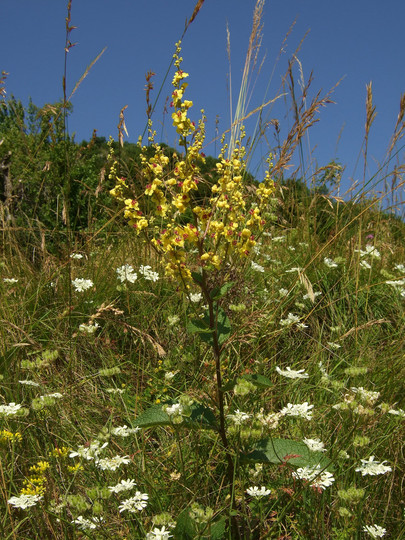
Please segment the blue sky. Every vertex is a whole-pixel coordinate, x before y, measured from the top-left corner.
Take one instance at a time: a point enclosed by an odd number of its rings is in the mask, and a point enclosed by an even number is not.
[[[268,0],[264,6],[262,53],[266,58],[254,91],[251,103],[252,108],[278,95],[282,76],[293,53],[307,31],[309,32],[298,54],[306,79],[313,70],[312,95],[322,88],[324,94],[343,78],[333,95],[334,103],[321,111],[320,120],[310,131],[308,144],[319,167],[336,158],[345,166],[345,185],[363,178],[363,161],[356,166],[364,136],[366,84],[372,81],[377,115],[370,138],[368,178],[383,159],[398,115],[400,94],[405,91],[405,72],[403,68],[405,4],[404,0],[339,0]],[[100,136],[116,136],[119,111],[127,104],[126,121],[130,141],[135,142],[145,126],[145,72],[155,71],[155,97],[170,63],[175,43],[182,34],[186,18],[190,17],[197,0],[72,0],[72,25],[77,27],[71,36],[76,45],[68,54],[67,88],[69,92],[94,58],[106,47],[106,51],[83,82],[72,100],[74,112],[69,121],[69,130],[80,141],[91,137],[94,128]],[[226,46],[226,23],[230,30],[233,98],[236,103],[252,22],[254,0],[205,0],[200,12],[189,28],[183,42],[184,70],[190,74],[187,97],[194,101],[193,118],[198,119],[200,108],[204,108],[207,116],[207,141],[215,137],[215,117],[219,114],[219,131],[227,130],[230,122],[228,77],[229,67]],[[1,31],[0,36],[0,70],[8,71],[7,92],[27,103],[30,96],[38,106],[61,99],[64,57],[66,2],[62,0],[0,0]],[[155,114],[155,126],[163,141],[175,146],[175,137],[168,128],[169,118],[162,129],[162,112],[165,99],[170,92],[171,74],[163,90]],[[282,99],[268,113],[270,118],[277,118],[285,131],[291,123]],[[269,149],[264,141],[258,148],[251,166],[255,167]],[[295,26],[274,69],[283,39],[295,19]],[[205,152],[213,155],[216,147],[212,144]],[[273,143],[273,135],[269,130],[268,139]],[[304,149],[308,165],[308,150]],[[403,161],[403,149],[398,158]],[[300,163],[296,155],[294,165]],[[255,125],[251,120],[248,130]]]

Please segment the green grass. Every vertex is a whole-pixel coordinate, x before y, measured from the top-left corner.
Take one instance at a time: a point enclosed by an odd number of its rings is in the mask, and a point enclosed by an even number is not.
[[[141,412],[158,403],[174,403],[185,396],[208,407],[215,392],[215,372],[211,347],[186,330],[188,320],[203,310],[201,303],[193,304],[166,279],[156,258],[127,230],[110,250],[103,246],[84,248],[82,259],[45,259],[35,267],[22,259],[17,246],[9,244],[2,260],[2,277],[19,279],[15,284],[2,281],[1,328],[1,392],[3,404],[16,403],[27,409],[22,416],[1,416],[1,429],[22,435],[22,441],[1,441],[1,485],[3,502],[19,494],[30,474],[29,468],[42,460],[50,463],[44,474],[44,496],[36,506],[23,510],[2,503],[1,538],[75,538],[143,538],[153,523],[176,522],[176,538],[229,538],[227,525],[230,509],[222,445],[217,430],[196,430],[177,424],[147,428],[125,437],[112,434],[117,426],[135,427]],[[403,409],[404,351],[404,289],[384,283],[403,276],[404,246],[391,240],[386,231],[390,218],[379,216],[385,224],[382,234],[373,225],[374,239],[345,236],[331,246],[310,238],[305,226],[293,229],[271,226],[254,259],[265,271],[254,271],[247,262],[234,286],[221,302],[233,326],[223,353],[222,374],[224,381],[226,415],[238,409],[252,416],[240,426],[225,420],[235,462],[234,509],[244,538],[361,538],[364,525],[380,524],[394,539],[403,537],[403,416],[388,412]],[[261,439],[268,436],[302,442],[303,437],[322,440],[335,482],[320,493],[291,475],[296,467],[289,462],[256,464],[241,459]],[[108,443],[99,457],[128,456],[129,462],[115,471],[103,471],[91,460],[68,457],[71,452],[96,441]],[[105,489],[125,479],[134,479],[138,490],[149,495],[147,508],[137,513],[119,512],[119,504],[134,492],[112,494]],[[306,402],[314,406],[312,420],[282,416],[265,428],[259,421],[259,414],[277,413],[289,403],[298,404]],[[384,475],[364,476],[354,470],[371,455],[393,469]],[[79,517],[103,517],[103,526],[83,533],[71,522]],[[115,268],[130,263],[138,273],[136,282],[119,282]],[[94,286],[81,293],[69,290],[69,275],[93,280]],[[256,485],[272,489],[259,503],[247,495],[246,488]],[[275,367],[306,371],[308,378],[290,379],[279,375]],[[139,265],[150,264],[160,277],[155,283],[140,276]],[[298,316],[306,328],[279,325],[290,313]],[[355,253],[359,245],[364,252],[367,242],[379,250],[380,258]],[[360,499],[343,500],[342,491],[355,488],[364,490]],[[82,333],[79,326],[90,322],[99,324],[94,334]],[[265,385],[253,386],[246,375],[263,375]],[[50,451],[66,447],[69,451],[67,457],[50,457]],[[375,400],[351,389],[360,387],[379,394]],[[64,397],[42,400],[38,397],[58,392]],[[330,269],[323,261],[328,256],[339,263]],[[371,263],[371,269],[360,268],[361,259]],[[33,387],[18,382],[27,379],[40,385]],[[193,504],[206,511],[199,519]],[[156,517],[165,512],[172,516],[161,521]],[[375,216],[365,214],[364,232],[368,221]],[[300,279],[295,267],[303,268]],[[68,468],[80,464],[75,472]]]

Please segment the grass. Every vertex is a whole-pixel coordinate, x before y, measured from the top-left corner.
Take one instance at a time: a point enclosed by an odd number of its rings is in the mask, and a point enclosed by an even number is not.
[[[295,103],[293,128],[274,156],[270,170],[279,184],[262,210],[266,223],[256,236],[248,257],[232,252],[221,236],[205,234],[185,248],[190,277],[178,261],[170,267],[170,254],[151,242],[153,232],[137,235],[132,228],[120,225],[121,213],[81,243],[68,228],[69,240],[58,256],[48,253],[42,231],[31,230],[24,244],[11,225],[4,222],[0,258],[1,277],[0,330],[0,437],[1,539],[131,538],[290,539],[353,539],[375,537],[405,538],[403,492],[405,266],[404,221],[379,208],[380,199],[370,197],[378,179],[365,179],[357,202],[334,198],[331,193],[305,188],[298,181],[283,182],[283,170],[329,96],[315,98],[306,106],[306,84],[300,103]],[[245,79],[230,135],[235,170],[244,165],[240,139],[247,111],[244,107],[249,81]],[[218,216],[229,226],[231,209],[222,210],[220,194],[205,201],[212,211],[206,232]],[[249,58],[256,63],[262,2],[257,2]],[[240,189],[249,205],[260,189],[241,183],[242,187],[220,187],[231,198]],[[367,89],[368,119],[364,153],[374,114],[371,85]],[[389,158],[404,129],[402,112],[388,149]],[[185,227],[177,213],[161,217],[167,227]],[[165,192],[168,199],[184,192],[184,183]],[[185,169],[192,161],[190,145],[185,144]],[[145,169],[136,180],[150,187]],[[401,169],[395,168],[397,188],[401,186]],[[158,145],[152,159],[164,161]],[[188,26],[204,4],[199,0]],[[110,174],[119,164],[112,158],[109,165]],[[66,35],[71,32],[69,2]],[[126,129],[121,110],[121,137]],[[222,264],[216,264],[214,254],[223,256]],[[167,239],[161,231],[154,238]],[[294,88],[290,64],[288,75]]]

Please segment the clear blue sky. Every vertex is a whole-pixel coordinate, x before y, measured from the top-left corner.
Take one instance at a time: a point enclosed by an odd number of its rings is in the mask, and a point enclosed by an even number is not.
[[[405,91],[404,42],[405,0],[268,0],[264,7],[262,53],[267,56],[250,105],[254,107],[278,94],[288,60],[305,34],[309,30],[298,56],[306,78],[313,71],[312,95],[321,88],[325,93],[344,77],[332,96],[336,103],[321,111],[320,121],[310,132],[310,143],[319,167],[336,158],[346,167],[345,180],[347,186],[351,178],[362,180],[362,164],[355,167],[364,136],[366,84],[372,80],[377,115],[370,139],[370,175],[375,171],[372,164],[383,159],[398,114],[400,94]],[[92,69],[73,98],[74,112],[69,121],[69,129],[78,142],[90,138],[94,128],[100,136],[117,136],[117,126],[120,109],[127,104],[126,121],[130,141],[135,142],[145,126],[145,74],[149,69],[155,72],[155,96],[170,63],[175,43],[182,34],[186,18],[191,16],[196,0],[72,0],[73,40],[77,45],[69,51],[67,84],[69,92],[92,60],[107,46],[106,52]],[[0,70],[8,71],[7,92],[27,103],[30,96],[38,106],[61,100],[67,2],[62,0],[0,0]],[[198,120],[200,108],[205,108],[207,119],[207,141],[215,136],[215,116],[220,116],[219,131],[229,128],[228,59],[226,49],[226,22],[230,31],[234,100],[239,86],[250,32],[255,0],[205,0],[200,12],[189,28],[183,43],[184,68],[190,75],[187,97],[194,101],[193,117]],[[284,129],[290,125],[281,99],[269,114],[279,120]],[[282,41],[296,17],[297,21],[265,94]],[[164,100],[170,92],[170,75],[156,110],[155,124],[159,134]],[[175,146],[173,132],[163,132],[163,141]],[[256,152],[255,161],[267,150],[264,143]],[[206,152],[214,155],[214,145]]]

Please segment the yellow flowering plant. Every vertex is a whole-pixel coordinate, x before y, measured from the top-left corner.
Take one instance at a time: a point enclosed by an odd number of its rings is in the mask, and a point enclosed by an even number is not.
[[[262,183],[252,192],[252,186],[246,184],[246,149],[244,145],[245,133],[243,126],[239,130],[239,136],[229,149],[224,137],[216,169],[218,180],[211,185],[209,194],[203,202],[198,195],[198,185],[201,178],[201,166],[204,162],[205,118],[203,109],[197,124],[188,117],[193,103],[185,98],[188,74],[181,69],[180,41],[174,55],[175,71],[172,82],[172,123],[179,136],[178,143],[183,150],[169,159],[161,145],[155,142],[156,135],[150,117],[148,121],[148,147],[137,141],[141,151],[141,193],[135,198],[131,196],[127,181],[116,173],[119,168],[110,142],[110,179],[115,180],[115,186],[109,193],[122,204],[124,217],[131,227],[151,245],[164,262],[166,277],[177,282],[179,290],[190,297],[191,285],[198,286],[207,309],[203,317],[190,320],[187,326],[189,332],[198,334],[200,338],[211,346],[215,361],[216,393],[212,398],[217,407],[216,416],[209,407],[192,405],[186,418],[181,405],[175,409],[182,425],[194,422],[216,429],[220,435],[227,462],[227,476],[232,502],[234,498],[234,491],[236,460],[228,438],[225,422],[225,393],[222,381],[221,355],[231,332],[230,320],[219,302],[234,284],[226,281],[224,269],[231,267],[242,271],[242,267],[249,258],[260,234],[266,226],[267,209],[274,191],[274,184],[271,175],[272,161],[268,158],[268,170]],[[147,420],[138,419],[138,425],[174,425],[170,407],[166,411],[164,404],[155,405],[156,421],[150,421],[154,414],[147,413]]]

